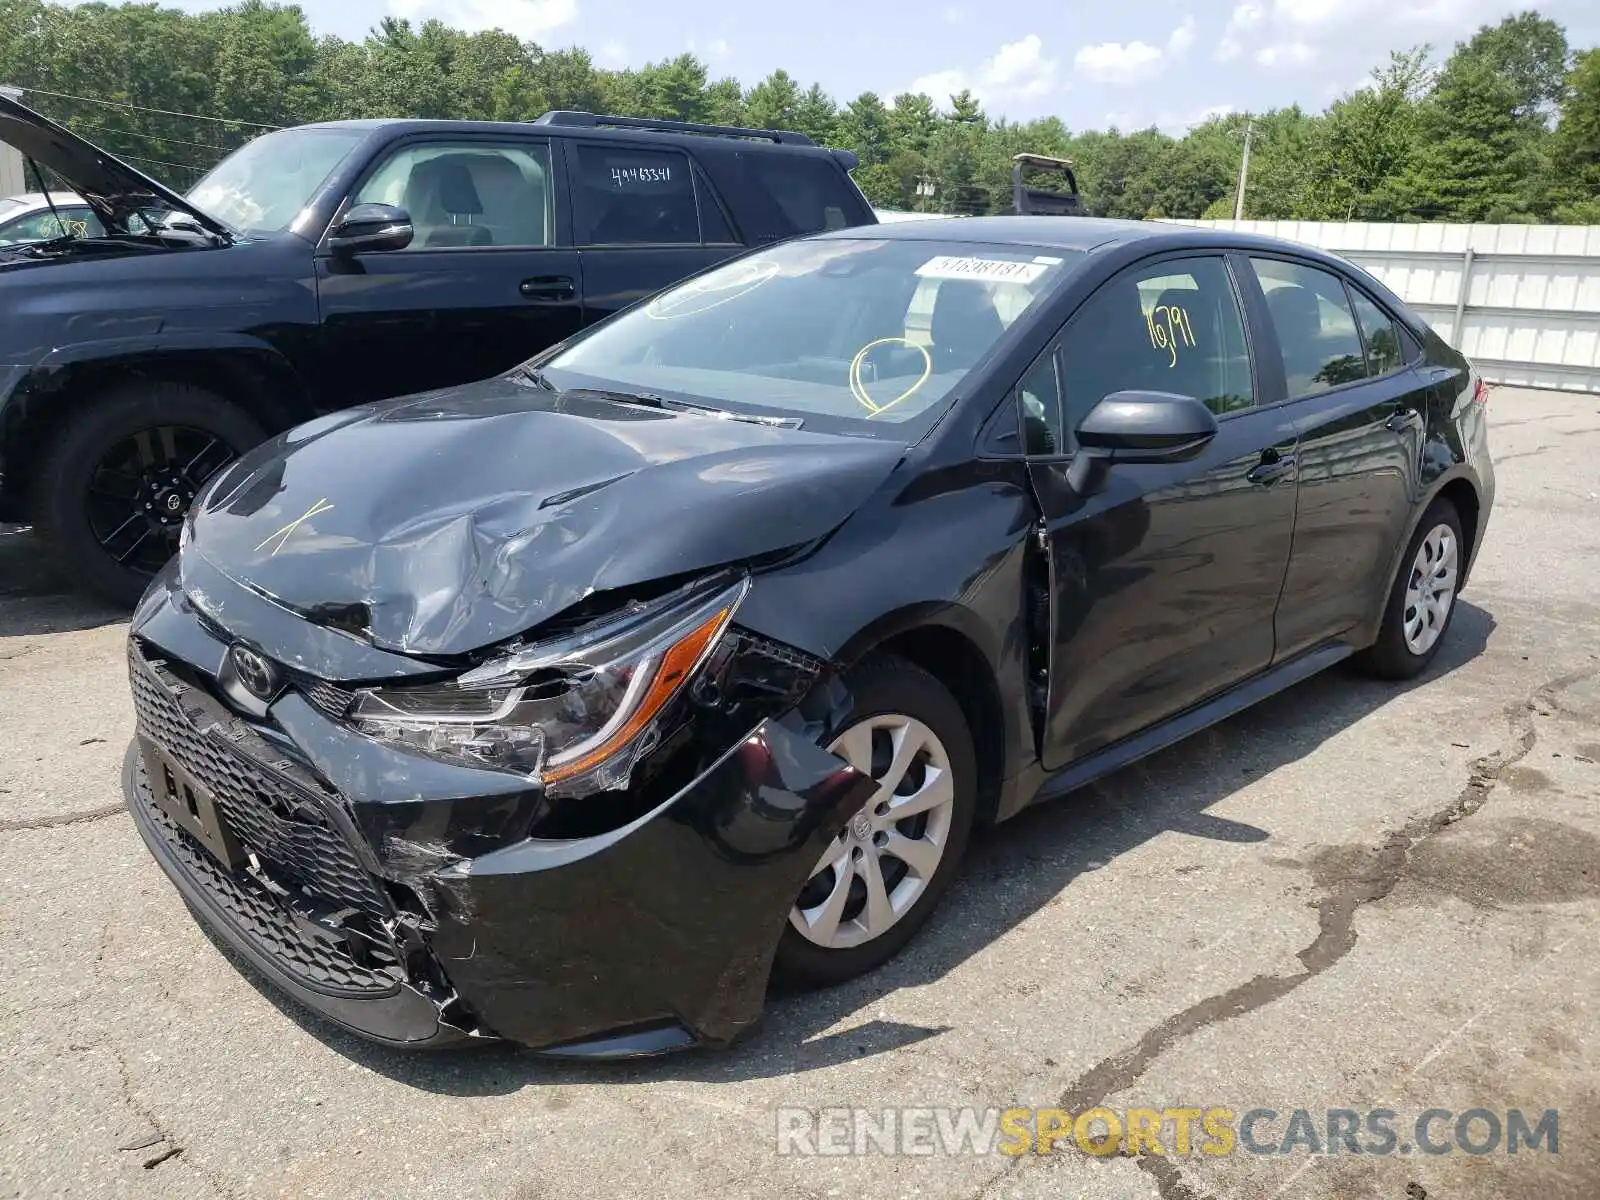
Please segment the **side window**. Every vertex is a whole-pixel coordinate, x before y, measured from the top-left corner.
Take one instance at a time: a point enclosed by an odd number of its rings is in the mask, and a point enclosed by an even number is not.
[[[1361,341],[1341,278],[1322,270],[1286,261],[1252,258],[1252,266],[1264,292],[1280,347],[1291,400],[1363,378],[1367,374]]]
[[[627,145],[584,144],[577,147],[578,241],[585,245],[642,244],[700,244],[701,237],[693,177],[687,156],[678,151],[639,150]]]
[[[1369,376],[1382,376],[1399,369],[1404,363],[1405,355],[1398,331],[1389,316],[1361,292],[1352,287],[1349,291],[1366,346],[1368,372]]]
[[[1241,315],[1226,263],[1219,256],[1181,259],[1129,270],[1101,287],[1074,314],[1063,337],[1061,370],[1065,420],[1070,430],[1105,396],[1123,390],[1165,391],[1196,397],[1219,415],[1250,407],[1254,402],[1252,375]]]
[[[747,170],[774,202],[793,232],[803,234],[847,227],[853,223],[848,215],[853,207],[846,183],[834,160],[817,155],[774,154],[748,156]]]
[[[693,172],[700,216],[702,240],[707,244],[738,244],[739,240],[733,233],[723,209],[708,180],[698,169]]]
[[[457,143],[433,142],[405,147],[396,152],[362,185],[354,199],[356,203],[384,203],[405,208],[417,231],[409,250],[494,246],[541,247],[553,244],[553,194],[547,144],[536,142],[517,144],[465,141]]]
[[[825,151],[814,150],[718,147],[705,153],[703,161],[710,178],[731,204],[747,242],[757,244],[833,229],[862,225],[873,221],[872,212],[836,159]]]
[[[1054,455],[1070,452],[1074,445],[1071,428],[1067,424],[1064,416],[1058,370],[1058,352],[1052,352],[1039,360],[1019,385],[1018,396],[1020,404],[1024,452],[1029,455]]]
[[[101,237],[104,231],[99,221],[90,209],[75,207],[59,207],[58,216],[47,209],[39,211],[0,227],[0,244],[17,244],[49,240],[63,236],[84,237]]]

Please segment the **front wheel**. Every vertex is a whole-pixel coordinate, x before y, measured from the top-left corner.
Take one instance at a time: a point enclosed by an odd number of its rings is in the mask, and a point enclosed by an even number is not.
[[[47,450],[34,484],[35,520],[44,539],[53,546],[68,578],[120,605],[131,606],[178,548],[179,535],[192,500],[208,480],[267,435],[244,409],[216,395],[186,384],[140,381],[89,402],[69,418]]]
[[[970,733],[958,703],[938,680],[907,661],[878,655],[849,676],[853,707],[829,750],[878,782],[878,788],[827,846],[796,899],[778,947],[773,974],[782,982],[801,987],[835,984],[876,968],[898,953],[928,917],[956,875],[968,841],[976,808],[976,760]]]

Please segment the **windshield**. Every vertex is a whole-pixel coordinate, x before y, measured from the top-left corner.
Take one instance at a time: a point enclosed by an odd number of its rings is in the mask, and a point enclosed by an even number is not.
[[[278,233],[288,228],[325,180],[366,135],[363,130],[339,128],[304,128],[274,132],[249,142],[222,161],[190,190],[186,197],[194,206],[239,230],[256,234]]]
[[[559,388],[605,388],[707,402],[739,412],[801,418],[805,427],[911,440],[930,428],[963,379],[1012,325],[1053,290],[1082,253],[1055,249],[939,241],[829,238],[791,242],[746,256],[677,286],[599,327],[538,365],[547,380]]]

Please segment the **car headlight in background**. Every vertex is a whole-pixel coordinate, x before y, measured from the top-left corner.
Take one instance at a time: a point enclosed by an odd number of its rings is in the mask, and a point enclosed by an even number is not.
[[[747,589],[747,579],[690,589],[626,614],[602,620],[572,636],[516,650],[445,683],[422,687],[380,687],[359,691],[347,719],[361,734],[406,750],[463,765],[519,773],[555,794],[580,795],[624,785],[636,760],[653,746],[659,733],[658,718],[700,668],[723,635]]]

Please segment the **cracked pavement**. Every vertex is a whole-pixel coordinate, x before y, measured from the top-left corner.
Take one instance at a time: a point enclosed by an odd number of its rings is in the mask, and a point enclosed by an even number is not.
[[[0,947],[0,1196],[608,1196],[648,1189],[658,1195],[1082,1197],[1086,1200],[1591,1199],[1600,1194],[1600,481],[1600,398],[1496,388],[1490,406],[1500,492],[1481,559],[1440,659],[1420,682],[1396,687],[1336,669],[1071,798],[1039,807],[976,840],[963,878],[909,951],[878,974],[824,994],[774,997],[757,1035],[728,1052],[598,1068],[549,1064],[510,1049],[407,1057],[335,1032],[243,975],[196,926],[123,815],[116,780],[130,725],[119,615],[62,591],[30,536],[0,527]],[[1066,1141],[1051,1155],[799,1157],[777,1153],[776,1108],[895,1106],[1301,1109],[1560,1109],[1559,1154],[1323,1155],[1086,1157]]]

